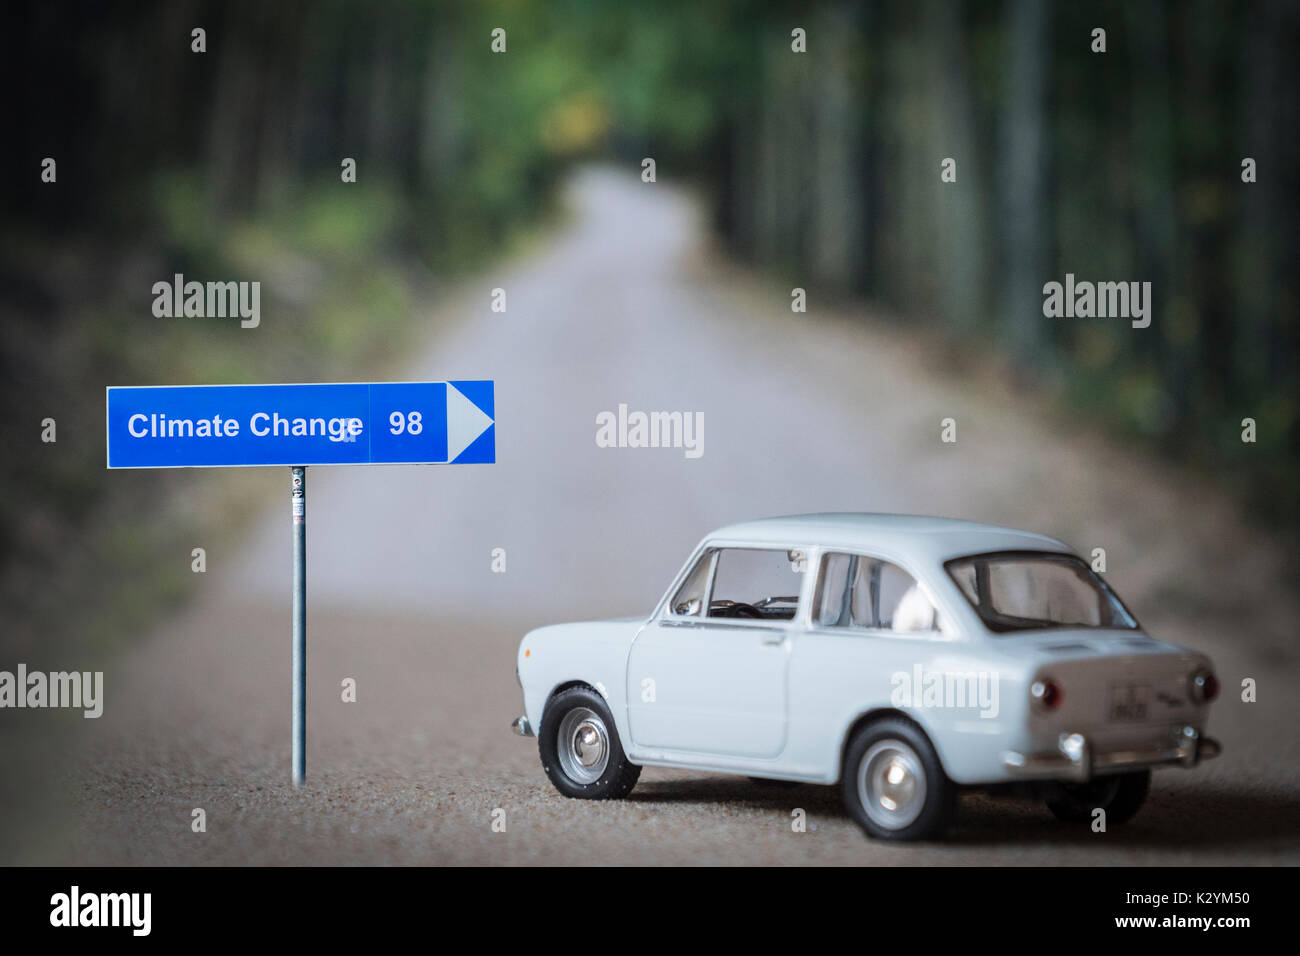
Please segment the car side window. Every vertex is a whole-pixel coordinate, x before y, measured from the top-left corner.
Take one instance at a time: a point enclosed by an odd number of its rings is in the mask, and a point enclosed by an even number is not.
[[[937,630],[935,609],[913,577],[895,564],[871,557],[832,552],[823,556],[813,618],[818,625],[826,627],[858,627],[908,632]]]
[[[709,549],[702,554],[670,602],[672,613],[682,616],[702,616],[704,599],[713,565],[715,550]]]
[[[851,555],[840,553],[828,553],[823,556],[821,567],[820,584],[814,618],[819,626],[840,626],[848,623],[850,616],[849,600],[851,592],[849,586],[850,576],[854,569],[855,559]]]
[[[804,552],[761,548],[729,548],[719,550],[715,577],[708,612],[709,618],[727,618],[788,621],[796,617],[805,569]]]

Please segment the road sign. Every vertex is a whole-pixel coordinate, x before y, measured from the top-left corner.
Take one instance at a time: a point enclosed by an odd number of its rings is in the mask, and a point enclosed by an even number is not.
[[[494,388],[493,381],[455,381],[451,382],[107,387],[107,463],[109,468],[242,467],[282,465],[432,463],[490,463],[495,461]]]
[[[412,383],[327,383],[317,384],[108,387],[106,395],[107,463],[109,469],[154,468],[289,466],[291,470],[293,557],[291,672],[291,779],[296,786],[304,783],[306,770],[306,465],[495,462],[494,383],[489,380]]]

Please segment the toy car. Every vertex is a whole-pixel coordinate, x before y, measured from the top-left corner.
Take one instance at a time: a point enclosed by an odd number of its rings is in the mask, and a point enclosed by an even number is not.
[[[517,733],[537,736],[544,771],[562,795],[593,799],[628,795],[645,765],[741,774],[761,780],[840,784],[849,813],[871,836],[901,840],[934,837],[953,817],[959,787],[1033,789],[1063,821],[1089,821],[1100,808],[1112,825],[1133,817],[1146,797],[1152,767],[1191,767],[1221,750],[1203,731],[1218,684],[1207,657],[1151,638],[1102,578],[1062,542],[1035,534],[958,520],[902,515],[824,514],[766,519],[724,527],[702,540],[650,617],[548,626],[528,632],[520,644],[516,664],[526,712],[512,723]]]

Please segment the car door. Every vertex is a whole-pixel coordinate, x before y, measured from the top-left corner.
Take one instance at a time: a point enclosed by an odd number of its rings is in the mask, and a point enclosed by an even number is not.
[[[793,635],[805,577],[803,552],[783,548],[707,548],[676,592],[635,640],[629,653],[627,674],[630,732],[636,748],[736,757],[771,758],[780,754],[786,741],[787,681]]]

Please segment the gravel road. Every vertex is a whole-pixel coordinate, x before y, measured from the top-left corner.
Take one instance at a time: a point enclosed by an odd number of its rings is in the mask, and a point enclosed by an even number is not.
[[[107,667],[105,716],[80,723],[70,822],[52,855],[66,863],[343,864],[937,864],[1297,863],[1300,859],[1300,764],[1296,594],[1280,574],[1280,545],[1248,527],[1214,488],[1100,436],[1004,386],[995,367],[957,377],[940,346],[906,323],[826,307],[812,289],[808,315],[790,312],[790,291],[729,264],[710,249],[701,209],[686,192],[596,167],[574,176],[566,223],[532,253],[500,265],[430,310],[431,339],[403,372],[408,379],[495,378],[499,462],[495,466],[312,468],[308,475],[309,647],[308,785],[288,787],[290,529],[286,474],[265,471],[266,515],[235,554],[211,555],[199,599]],[[512,657],[522,631],[545,623],[648,611],[698,538],[713,527],[754,516],[826,510],[902,511],[958,516],[1045,531],[1083,550],[1107,549],[1110,579],[1154,634],[1211,653],[1226,686],[1211,723],[1226,755],[1195,771],[1158,773],[1149,804],[1132,824],[1100,834],[1064,827],[1033,802],[965,797],[959,824],[943,843],[897,846],[868,840],[844,814],[835,787],[759,788],[742,778],[648,769],[627,801],[592,804],[562,799],[542,774],[534,741],[515,738],[506,726],[521,710]],[[689,459],[682,449],[608,449],[594,443],[597,413],[628,408],[705,413],[703,457]],[[957,444],[939,442],[941,418],[958,420]],[[1258,680],[1258,702],[1238,701],[1244,677]],[[493,287],[507,289],[507,313],[489,310]],[[793,808],[807,810],[808,832],[791,832]],[[341,701],[341,680],[357,680],[357,702]],[[493,549],[505,548],[506,572],[492,572]],[[206,832],[191,831],[193,809],[206,811]],[[505,809],[506,832],[493,832],[494,809]]]

